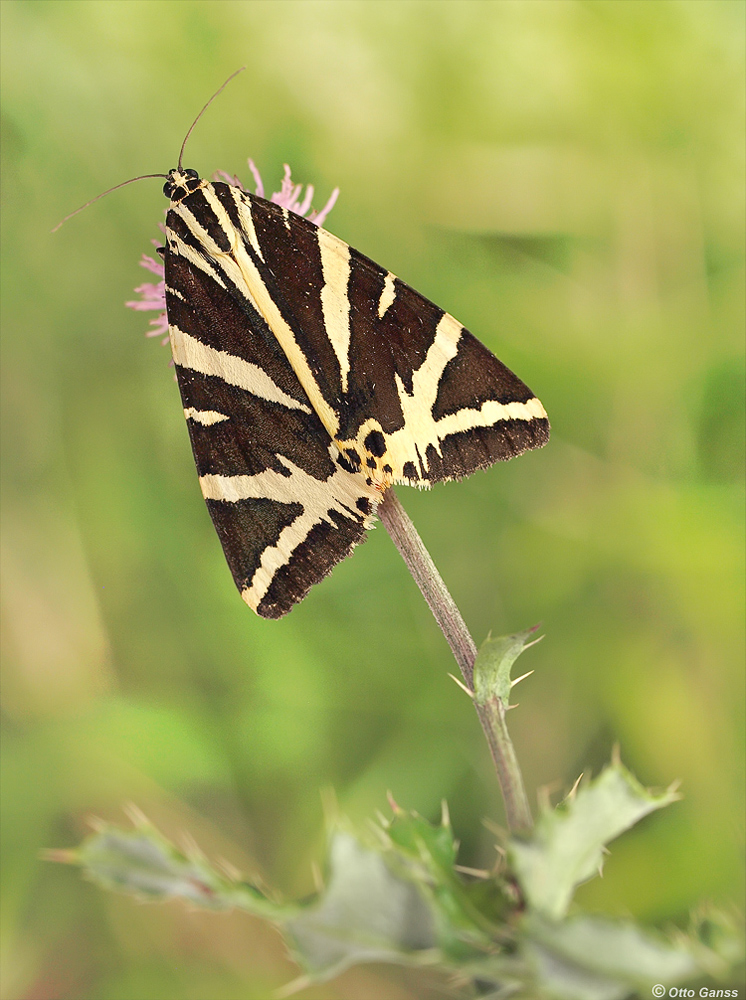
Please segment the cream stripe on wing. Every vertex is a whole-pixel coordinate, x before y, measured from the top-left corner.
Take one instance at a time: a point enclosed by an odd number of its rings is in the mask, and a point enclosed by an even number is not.
[[[193,407],[188,407],[184,409],[185,419],[191,419],[205,426],[210,426],[229,419],[228,415],[212,410],[199,410]]]
[[[285,475],[269,469],[252,476],[224,476],[209,474],[199,478],[204,499],[236,503],[241,500],[257,498],[300,503],[304,510],[293,522],[282,529],[274,545],[269,545],[262,551],[260,563],[247,587],[242,592],[242,597],[255,610],[267,592],[277,571],[288,563],[297,547],[304,541],[315,525],[324,522],[334,525],[330,512],[334,511],[351,520],[363,518],[355,502],[364,496],[370,501],[373,509],[381,497],[375,487],[366,485],[362,476],[336,469],[333,475],[321,482],[280,454],[278,458],[290,475]],[[366,526],[372,519],[372,513],[365,518]]]
[[[320,254],[324,284],[321,290],[321,301],[325,330],[339,362],[342,387],[342,392],[347,392],[350,363],[349,355],[350,341],[350,304],[348,294],[348,288],[350,273],[350,247],[321,228],[316,230]]]
[[[232,246],[236,244],[236,231],[235,227],[222,203],[217,196],[212,185],[208,184],[201,190],[206,201],[212,210],[220,227],[223,231]],[[216,256],[223,252],[216,245],[213,241],[211,241]]]
[[[395,276],[389,271],[385,278],[383,287],[378,304],[378,317],[382,318],[387,310],[394,302],[396,297]]]
[[[435,422],[438,436],[441,440],[450,435],[482,427],[493,426],[501,421],[512,420],[530,420],[546,418],[546,413],[543,406],[538,399],[534,397],[524,402],[513,402],[502,404],[494,400],[487,400],[478,408],[464,408],[455,413],[448,414]]]
[[[404,419],[404,425],[400,430],[387,437],[387,449],[394,459],[394,467],[402,470],[405,460],[414,461],[418,453],[421,458],[421,462],[424,466],[427,447],[431,443],[440,454],[439,440],[442,436],[432,415],[432,410],[438,394],[443,373],[447,364],[457,354],[459,341],[464,327],[448,314],[444,314],[438,324],[435,337],[420,368],[413,372],[411,396],[406,390],[398,374],[395,379]]]
[[[248,240],[251,247],[257,254],[261,260],[265,260],[259,245],[257,236],[252,216],[248,207],[248,203],[240,190],[236,187],[231,187],[231,193],[237,209],[244,233]]]
[[[199,221],[191,210],[181,203],[176,210],[184,220],[201,245],[205,247],[211,258],[218,258],[226,253],[215,241],[208,231]],[[235,230],[225,210],[218,200],[210,185],[206,185],[202,190],[202,195],[216,216],[216,220],[230,245],[236,244]]]
[[[177,248],[173,251],[183,257],[218,283],[222,288],[226,289],[226,286],[215,269],[208,264],[200,253],[186,243],[176,234],[171,230],[167,230],[167,237],[169,244],[175,244]],[[188,214],[192,218],[191,213],[185,213],[181,204],[171,210],[183,215]],[[199,234],[195,234],[200,238]]]
[[[394,478],[401,475],[405,462],[417,462],[419,454],[423,463],[427,446],[432,443],[439,450],[440,436],[432,411],[438,392],[443,371],[450,360],[456,355],[463,326],[448,314],[444,314],[439,321],[433,341],[422,364],[412,375],[412,394],[407,392],[398,373],[394,375],[404,420],[401,429],[385,435],[386,453],[381,462],[390,464],[394,470]],[[358,430],[356,438],[359,447],[365,448],[364,441],[371,430],[382,430],[377,420],[368,420]],[[353,442],[341,442],[337,445],[342,449]]]
[[[426,453],[431,444],[438,454],[442,454],[441,442],[450,435],[483,427],[489,427],[506,420],[530,420],[546,418],[546,413],[538,399],[532,398],[525,402],[500,403],[495,400],[487,400],[481,406],[470,408],[466,407],[435,420],[432,412],[446,365],[457,354],[463,326],[448,314],[444,314],[439,322],[434,339],[421,366],[412,375],[412,394],[408,393],[399,376],[395,376],[404,419],[403,426],[395,432],[385,434],[386,452],[380,462],[392,465],[394,481],[400,477],[405,463],[409,461],[422,465],[422,474],[427,477]],[[341,450],[354,444],[363,448],[365,439],[372,430],[382,430],[376,419],[370,419],[358,428],[355,440],[336,442]],[[380,478],[380,473],[373,471],[372,478]]]
[[[173,356],[176,364],[203,374],[219,377],[229,384],[237,386],[260,398],[308,413],[312,412],[309,407],[285,393],[262,368],[226,352],[218,351],[186,333],[174,324],[169,329]]]
[[[250,302],[265,319],[292,367],[312,405],[330,435],[334,437],[338,431],[339,417],[322,395],[305,355],[297,343],[292,330],[280,311],[242,240],[237,240],[232,254],[216,252],[213,261],[232,285]],[[202,239],[204,231],[191,213],[185,210],[183,204],[176,208],[197,239]],[[251,202],[244,201],[246,212],[251,213]],[[215,246],[214,241],[205,239],[207,246]]]

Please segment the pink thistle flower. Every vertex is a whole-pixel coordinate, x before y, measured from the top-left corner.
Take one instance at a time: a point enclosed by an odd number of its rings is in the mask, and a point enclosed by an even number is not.
[[[152,258],[143,254],[139,264],[155,274],[161,279],[157,284],[149,283],[143,283],[133,290],[143,298],[125,302],[126,306],[138,311],[144,311],[157,310],[160,314],[149,322],[151,329],[147,331],[146,336],[151,337],[166,335],[162,343],[168,343],[168,323],[165,308],[165,284],[164,265]]]
[[[163,336],[162,345],[168,343],[168,324],[166,312],[164,264],[160,261],[143,254],[140,261],[140,265],[154,274],[160,279],[157,284],[149,283],[143,283],[135,288],[134,292],[142,296],[140,300],[125,301],[125,306],[138,311],[158,311],[159,315],[149,321],[151,329],[146,332],[147,337]],[[158,240],[150,240],[155,247],[160,245]],[[165,232],[164,224],[159,224],[160,231]]]
[[[297,214],[308,218],[308,220],[319,226],[323,223],[335,204],[339,194],[339,188],[335,188],[325,206],[319,211],[312,211],[308,214],[314,194],[314,185],[307,185],[305,197],[301,203],[300,199],[303,188],[302,184],[295,185],[291,179],[291,168],[284,163],[284,175],[280,191],[272,194],[269,200]],[[255,183],[255,194],[260,197],[264,197],[264,185],[260,174],[252,159],[248,158],[248,165]],[[236,175],[232,176],[221,170],[213,174],[213,179],[220,179],[244,191],[248,191]]]
[[[147,337],[165,336],[162,342],[168,343],[168,322],[166,312],[164,264],[144,254],[139,264],[161,279],[156,283],[143,283],[133,290],[142,298],[125,302],[126,307],[139,311],[158,311],[158,315],[149,321],[150,329],[146,332]],[[307,219],[320,227],[335,205],[340,189],[335,188],[324,207],[319,211],[309,211],[314,192],[313,185],[307,185],[305,196],[300,200],[304,185],[292,183],[290,167],[285,163],[281,191],[272,194],[269,200]],[[237,176],[232,176],[219,169],[213,176],[213,180],[221,180],[243,191],[247,191]],[[264,188],[261,176],[253,161],[249,158],[248,165],[255,183],[255,194],[264,198]],[[155,246],[160,246],[159,241],[151,240]],[[163,224],[158,224],[163,232]]]

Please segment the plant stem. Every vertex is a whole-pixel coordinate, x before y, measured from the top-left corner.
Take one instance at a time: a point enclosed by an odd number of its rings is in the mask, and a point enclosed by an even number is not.
[[[475,644],[459,611],[412,522],[392,489],[388,489],[383,502],[377,512],[405,562],[450,646],[467,687],[473,690],[473,667],[477,651]]]
[[[400,503],[393,489],[388,489],[377,512],[432,612],[453,653],[467,688],[473,695],[474,683],[474,664],[477,653],[476,646],[459,611],[412,522]],[[531,829],[532,819],[518,762],[505,722],[506,705],[496,696],[484,704],[474,703],[492,755],[505,804],[507,823],[512,832]]]
[[[475,706],[490,746],[504,800],[509,831],[513,833],[530,831],[534,825],[531,812],[515,750],[509,735],[505,719],[507,707],[499,697],[492,697],[482,706],[475,701]]]

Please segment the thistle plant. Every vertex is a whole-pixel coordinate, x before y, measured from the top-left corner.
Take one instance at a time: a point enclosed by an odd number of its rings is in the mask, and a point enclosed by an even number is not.
[[[488,637],[479,649],[421,540],[392,489],[377,511],[449,644],[461,676],[458,683],[473,702],[488,744],[505,804],[507,830],[496,833],[497,863],[490,871],[467,870],[457,863],[457,848],[446,803],[435,825],[390,799],[391,813],[361,833],[337,816],[330,824],[325,882],[314,897],[301,903],[279,902],[241,874],[212,865],[193,847],[180,852],[138,812],[130,811],[133,830],[100,823],[78,849],[47,852],[50,859],[77,864],[99,885],[147,900],[178,899],[208,910],[239,909],[264,918],[279,927],[302,972],[283,994],[332,977],[353,964],[373,961],[435,966],[456,974],[468,995],[567,1000],[618,1000],[635,995],[695,995],[693,987],[681,992],[678,983],[729,979],[743,958],[741,928],[735,917],[700,907],[687,927],[664,932],[643,928],[630,919],[615,919],[584,913],[572,902],[577,886],[601,874],[608,844],[649,814],[678,801],[676,786],[658,792],[644,789],[614,753],[608,766],[594,779],[578,779],[556,808],[544,801],[534,822],[506,721],[512,688],[528,674],[512,678],[516,660],[537,641],[535,627],[497,638]],[[129,308],[156,312],[148,336],[162,336],[167,330],[162,264],[145,255],[140,263],[160,281],[140,285]],[[288,167],[281,188],[271,199],[321,225],[334,205],[336,189],[321,212],[309,214],[314,189],[293,184]],[[724,987],[699,988],[699,996],[731,996]],[[259,196],[265,189],[254,164],[248,161]],[[220,178],[241,187],[239,180],[222,172]]]

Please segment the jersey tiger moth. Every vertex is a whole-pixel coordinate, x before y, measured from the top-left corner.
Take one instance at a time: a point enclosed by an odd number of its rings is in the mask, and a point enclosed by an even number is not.
[[[544,408],[528,388],[457,321],[386,270],[306,218],[233,184],[202,180],[195,170],[171,169],[163,191],[170,200],[163,249],[166,309],[173,357],[202,492],[235,581],[245,602],[263,617],[280,618],[363,539],[387,488],[397,483],[420,486],[458,478],[546,443],[550,428]]]
[[[69,214],[55,228],[109,192],[146,177],[164,177],[169,206],[165,228],[163,286],[141,285],[146,300],[127,304],[137,309],[161,309],[163,287],[169,338],[201,488],[232,574],[245,602],[262,617],[280,618],[363,539],[388,488],[397,482],[421,487],[462,477],[547,443],[550,425],[543,406],[528,387],[448,313],[304,215],[310,199],[295,210],[244,190],[237,182],[208,181],[181,165],[185,145],[201,115],[239,70],[230,76],[198,113],[183,142],[177,167],[166,174],[147,174],[116,185]],[[144,265],[160,273],[160,265],[145,257]]]

